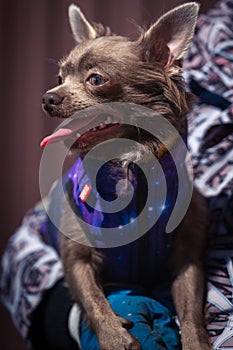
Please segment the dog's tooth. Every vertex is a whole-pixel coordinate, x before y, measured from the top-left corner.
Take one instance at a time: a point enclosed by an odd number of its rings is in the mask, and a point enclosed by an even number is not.
[[[80,133],[76,133],[76,137],[78,138],[82,135]]]
[[[92,129],[92,131],[96,131],[98,129],[96,127]]]
[[[112,121],[111,117],[107,117],[106,122],[105,120],[104,124],[111,124],[112,122]]]

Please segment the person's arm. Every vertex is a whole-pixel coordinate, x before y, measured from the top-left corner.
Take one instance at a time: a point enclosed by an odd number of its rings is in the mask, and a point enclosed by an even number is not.
[[[69,313],[73,303],[68,291],[64,286],[63,281],[63,269],[59,254],[53,246],[46,244],[41,233],[41,228],[46,221],[47,215],[41,203],[26,215],[21,226],[9,240],[2,258],[1,267],[1,300],[8,310],[16,327],[22,336],[29,345],[33,344],[33,349],[45,349],[47,345],[51,349],[79,349],[73,341],[69,334],[68,327],[68,321]]]
[[[42,222],[45,218],[45,212],[42,206],[38,205],[35,209],[27,214],[22,225],[9,240],[2,258],[1,285],[1,298],[3,303],[9,311],[16,327],[24,339],[27,337],[31,314],[39,304],[45,291],[51,288],[57,281],[63,277],[63,271],[60,259],[54,248],[44,243],[39,233],[39,228]]]

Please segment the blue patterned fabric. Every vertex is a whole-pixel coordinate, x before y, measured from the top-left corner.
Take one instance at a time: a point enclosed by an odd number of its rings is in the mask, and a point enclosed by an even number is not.
[[[148,297],[140,290],[130,288],[126,289],[122,288],[113,288],[108,293],[107,297],[112,307],[116,314],[133,322],[133,326],[130,331],[139,341],[143,350],[176,350],[180,349],[178,329],[175,323],[171,313],[168,309],[158,302]],[[83,322],[80,328],[80,337],[82,349],[86,349],[99,350],[97,338],[92,329],[88,328],[86,322]]]

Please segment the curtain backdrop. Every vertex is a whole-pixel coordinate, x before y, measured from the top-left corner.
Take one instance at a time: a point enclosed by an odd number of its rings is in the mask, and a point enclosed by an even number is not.
[[[19,224],[24,213],[40,199],[38,180],[39,167],[42,150],[39,146],[41,139],[53,130],[59,122],[50,119],[44,115],[41,106],[41,97],[43,93],[57,83],[57,60],[67,53],[74,45],[67,18],[67,7],[72,0],[0,0],[0,17],[1,55],[0,59],[1,79],[0,107],[1,119],[0,146],[1,154],[1,192],[0,255],[3,250],[7,240]],[[162,1],[150,0],[79,0],[77,3],[89,19],[102,22],[112,28],[115,33],[134,36],[136,31],[133,21],[141,25],[151,24],[160,14],[185,1],[179,0],[166,0]],[[0,339],[0,348],[7,350],[21,350],[25,348],[13,326],[7,313],[1,306]],[[215,0],[203,0],[202,12]],[[56,166],[56,160],[54,160],[54,169]]]

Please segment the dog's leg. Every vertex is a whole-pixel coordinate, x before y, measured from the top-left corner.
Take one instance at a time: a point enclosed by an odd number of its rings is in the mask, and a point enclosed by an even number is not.
[[[130,328],[131,322],[125,319],[118,317],[113,311],[102,290],[98,277],[102,259],[95,249],[78,243],[61,233],[61,251],[66,280],[74,300],[81,305],[86,315],[89,324],[97,335],[101,350],[140,350],[141,348],[136,339],[128,332],[126,328]],[[65,205],[64,213],[62,218],[61,227],[61,231],[72,233],[75,229],[78,236],[83,235],[83,231],[78,233],[82,228],[75,219],[71,216],[69,207]]]
[[[205,222],[207,222],[207,211],[202,199],[197,193],[194,193],[189,209],[182,223],[178,229],[176,235],[173,255],[172,260],[172,266],[175,276],[172,288],[173,298],[176,308],[181,326],[182,350],[207,350],[211,349],[208,336],[205,325],[204,309],[205,293],[205,280],[202,263],[207,241],[207,231]]]

